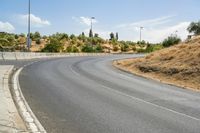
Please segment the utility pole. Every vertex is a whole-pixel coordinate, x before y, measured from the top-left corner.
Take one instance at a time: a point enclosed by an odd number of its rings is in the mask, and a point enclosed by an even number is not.
[[[28,5],[28,29],[27,42],[28,51],[30,51],[30,44],[31,46],[30,42],[31,44],[30,33],[30,21],[31,17],[30,19],[31,7],[31,1],[29,0]]]
[[[140,27],[140,43],[141,45],[142,37],[142,31],[144,27]]]

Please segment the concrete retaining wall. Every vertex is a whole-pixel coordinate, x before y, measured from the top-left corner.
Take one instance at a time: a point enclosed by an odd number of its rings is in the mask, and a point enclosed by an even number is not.
[[[22,60],[33,59],[42,58],[57,57],[66,57],[81,56],[101,56],[110,55],[107,53],[42,53],[26,52],[0,52],[0,60]]]

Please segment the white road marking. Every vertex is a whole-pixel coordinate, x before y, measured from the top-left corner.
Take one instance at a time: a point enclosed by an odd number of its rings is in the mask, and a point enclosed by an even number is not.
[[[103,85],[100,87],[102,87],[109,90],[114,91],[114,92],[123,96],[131,98],[131,99],[139,101],[153,106],[167,111],[180,115],[194,120],[199,121],[200,121],[200,119],[197,118],[183,113],[181,113],[171,109],[158,105],[144,100],[133,96],[128,95],[124,93],[111,88]]]

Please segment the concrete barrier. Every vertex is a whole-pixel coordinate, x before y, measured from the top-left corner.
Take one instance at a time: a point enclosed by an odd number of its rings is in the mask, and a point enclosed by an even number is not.
[[[106,53],[42,53],[26,52],[0,52],[0,60],[26,60],[30,59],[45,58],[50,58],[65,57],[70,57],[85,56],[105,56],[110,54]]]
[[[25,59],[25,57],[24,53],[22,53],[18,52],[17,54],[16,52],[16,59],[18,60]]]
[[[4,52],[0,52],[0,60],[4,60],[3,53]]]
[[[16,53],[12,52],[3,52],[3,56],[4,60],[16,60]]]

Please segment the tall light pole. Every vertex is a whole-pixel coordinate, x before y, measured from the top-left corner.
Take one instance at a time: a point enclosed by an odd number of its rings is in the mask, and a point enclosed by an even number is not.
[[[95,18],[96,17],[91,17],[91,31],[93,31],[93,21]]]
[[[140,27],[140,43],[141,45],[142,37],[142,31],[144,27]]]
[[[91,27],[89,35],[91,37],[93,37],[93,20],[96,18],[94,17],[89,18],[91,19]]]
[[[30,19],[31,7],[31,1],[29,0],[28,5],[28,33],[27,38],[28,36],[27,41],[28,52],[29,50],[30,52],[30,44],[31,46],[30,42],[31,44],[30,33],[30,21],[31,17]]]

